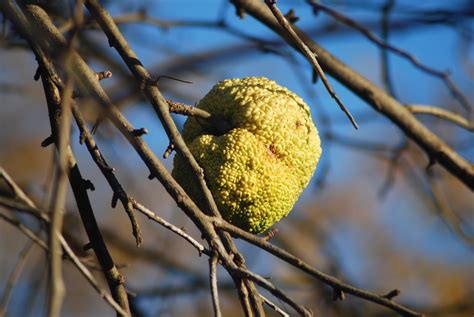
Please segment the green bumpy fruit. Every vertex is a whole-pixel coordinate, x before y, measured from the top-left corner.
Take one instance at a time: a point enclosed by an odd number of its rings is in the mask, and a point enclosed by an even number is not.
[[[287,89],[264,77],[251,77],[242,79],[228,79],[216,84],[206,96],[196,106],[228,121],[233,129],[221,135],[214,135],[210,127],[204,125],[202,121],[190,116],[185,123],[182,135],[190,150],[204,171],[206,181],[224,219],[237,226],[252,233],[261,233],[290,212],[301,193],[311,179],[322,151],[317,130],[312,121],[309,108],[301,98]],[[201,209],[204,205],[197,182],[181,156],[176,153],[172,175],[188,193]]]

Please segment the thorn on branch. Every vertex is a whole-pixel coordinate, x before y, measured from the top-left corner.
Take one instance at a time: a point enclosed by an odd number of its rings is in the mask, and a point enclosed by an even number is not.
[[[336,301],[338,300],[343,301],[345,300],[345,293],[341,290],[337,288],[333,288],[333,300]]]
[[[37,81],[40,79],[41,74],[41,70],[40,66],[38,66],[35,72],[34,76],[34,80]]]
[[[141,128],[139,129],[135,129],[132,131],[132,135],[138,137],[140,137],[146,134],[148,134],[148,130],[145,128]]]
[[[114,191],[113,196],[111,202],[111,207],[115,209],[116,208],[119,197],[119,195],[115,192]]]
[[[86,251],[90,250],[91,248],[92,250],[92,246],[91,242],[89,242],[83,246],[83,250]]]
[[[398,289],[395,289],[382,296],[384,298],[389,299],[387,300],[392,300],[392,299],[397,296],[402,292]]]
[[[174,144],[170,142],[170,143],[165,151],[163,155],[163,158],[166,159],[171,155],[175,148]]]
[[[156,177],[154,173],[152,172],[150,172],[149,176],[148,174],[148,179],[151,180],[155,178]]]
[[[55,141],[54,142],[54,137],[51,135],[50,135],[41,142],[41,146],[45,148],[46,147],[54,143]]]
[[[437,160],[435,156],[434,155],[430,155],[429,157],[429,161],[426,167],[426,169],[427,171],[431,169],[431,167],[432,167],[436,164]]]
[[[123,201],[123,205],[125,210],[128,215],[131,222],[132,228],[132,233],[135,238],[136,243],[137,247],[140,247],[143,242],[143,238],[140,227],[134,213],[134,209],[133,204],[134,199],[132,198],[126,197],[127,201],[125,204]]]
[[[85,188],[88,190],[95,191],[95,187],[93,183],[89,180],[87,179],[85,179],[83,180]]]
[[[289,22],[293,24],[297,22],[300,18],[295,14],[295,10],[294,9],[290,9],[284,16]]]
[[[157,79],[152,82],[155,85],[157,85],[160,79],[163,78],[174,80],[180,82],[189,84],[193,84],[193,82],[181,79],[171,76],[163,75],[161,75],[157,77]]]

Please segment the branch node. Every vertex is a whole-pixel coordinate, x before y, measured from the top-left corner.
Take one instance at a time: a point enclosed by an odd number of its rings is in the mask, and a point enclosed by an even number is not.
[[[91,181],[87,179],[83,179],[84,185],[87,190],[95,191],[95,187],[94,185]]]
[[[96,76],[99,81],[104,79],[111,78],[112,76],[112,72],[108,70],[106,71],[96,72]]]
[[[124,275],[120,274],[119,272],[115,278],[115,283],[116,281],[117,285],[124,285],[126,280],[125,279]]]

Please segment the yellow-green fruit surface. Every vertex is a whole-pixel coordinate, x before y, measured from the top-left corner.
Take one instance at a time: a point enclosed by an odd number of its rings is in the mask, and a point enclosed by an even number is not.
[[[263,77],[249,77],[242,79],[228,79],[216,84],[206,96],[198,103],[197,107],[227,120],[232,126],[231,130],[221,135],[215,135],[198,119],[189,116],[184,125],[183,137],[190,150],[204,171],[206,181],[224,219],[248,232],[261,233],[290,212],[301,193],[312,177],[321,153],[320,141],[317,130],[312,121],[309,108],[300,97],[273,81]],[[176,153],[172,175],[190,195],[200,208],[204,208],[197,182],[180,155]]]

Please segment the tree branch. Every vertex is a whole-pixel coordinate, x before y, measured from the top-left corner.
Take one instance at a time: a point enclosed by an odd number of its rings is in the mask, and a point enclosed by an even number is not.
[[[227,231],[233,235],[243,239],[248,242],[263,249],[313,277],[330,286],[335,290],[342,291],[378,304],[400,313],[405,316],[421,316],[423,315],[381,296],[353,286],[346,284],[334,277],[326,274],[314,268],[297,257],[282,249],[266,241],[266,239],[256,236],[230,224],[220,219],[215,219],[213,222],[215,226]]]
[[[296,44],[296,45],[310,63],[321,79],[323,83],[330,95],[336,102],[340,108],[346,115],[356,130],[358,126],[353,116],[344,105],[337,95],[327,79],[317,59],[317,55],[309,50],[305,43],[301,40],[285,17],[281,12],[276,5],[277,0],[265,0],[265,2],[272,12],[275,17],[278,21],[281,26],[285,29],[289,36]]]
[[[308,2],[314,9],[323,11],[337,20],[355,29],[364,35],[372,42],[381,47],[384,51],[388,50],[406,59],[419,69],[426,73],[436,77],[442,80],[451,94],[465,109],[468,114],[472,114],[473,107],[466,96],[461,91],[453,81],[450,76],[449,72],[443,72],[432,68],[422,63],[413,55],[403,50],[389,44],[386,41],[379,38],[368,29],[361,25],[361,24],[339,12],[314,0],[308,0]],[[387,13],[390,9],[390,5],[386,5]]]
[[[292,28],[310,49],[314,53],[318,54],[318,60],[324,70],[353,92],[364,100],[377,111],[381,113],[395,123],[405,134],[416,142],[426,152],[429,157],[430,162],[437,162],[440,164],[472,190],[474,190],[474,166],[463,158],[443,141],[415,118],[406,107],[385,92],[367,79],[344,64],[308,37],[303,31],[296,27]],[[245,11],[280,35],[291,45],[295,45],[292,40],[274,17],[269,9],[263,4],[257,1],[247,0],[231,0],[235,5]]]
[[[474,123],[469,122],[468,120],[456,113],[437,107],[426,105],[420,105],[410,104],[406,106],[409,111],[415,114],[420,114],[431,115],[451,122],[469,131],[474,132]]]

